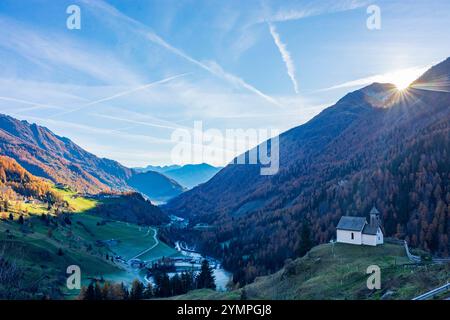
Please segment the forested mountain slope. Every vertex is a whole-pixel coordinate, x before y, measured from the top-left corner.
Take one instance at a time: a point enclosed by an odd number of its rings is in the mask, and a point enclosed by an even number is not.
[[[123,166],[115,161],[98,157],[86,151],[67,138],[58,136],[48,129],[25,121],[20,121],[6,115],[0,115],[0,155],[4,155],[14,159],[33,175],[49,179],[54,182],[67,185],[80,192],[96,193],[109,190],[122,191],[136,189],[151,198],[160,197],[166,199],[177,195],[183,191],[182,187],[170,179],[159,174],[151,174],[141,173]]]
[[[447,257],[450,250],[448,235],[450,231],[450,85],[450,58],[425,73],[406,91],[399,91],[393,85],[376,83],[347,95],[304,125],[292,129],[280,135],[280,172],[273,176],[260,176],[258,165],[229,165],[208,182],[175,198],[166,207],[167,212],[188,217],[195,223],[206,222],[215,227],[199,236],[200,247],[208,253],[223,257],[224,265],[235,272],[235,281],[242,283],[252,281],[255,276],[275,271],[281,267],[285,259],[302,255],[305,251],[305,240],[310,233],[313,243],[324,243],[335,237],[335,227],[341,215],[367,215],[372,206],[377,206],[383,216],[385,235],[407,239],[413,245]]]

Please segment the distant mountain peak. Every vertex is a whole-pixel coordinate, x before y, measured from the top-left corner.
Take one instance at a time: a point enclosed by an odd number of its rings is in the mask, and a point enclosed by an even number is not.
[[[386,108],[392,105],[392,98],[399,93],[395,85],[390,83],[381,83],[375,82],[367,86],[357,90],[349,93],[339,100],[336,104],[336,106],[343,106],[347,108],[349,105],[358,108],[366,109],[367,107],[378,108]]]
[[[212,178],[212,177],[223,168],[213,166],[209,164],[205,163],[200,164],[186,164],[181,167],[165,171],[163,174],[175,180],[184,186],[190,189],[195,187],[207,181]]]

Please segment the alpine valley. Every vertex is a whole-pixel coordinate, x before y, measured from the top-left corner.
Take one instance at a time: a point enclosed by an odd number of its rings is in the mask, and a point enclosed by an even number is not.
[[[130,169],[113,160],[100,158],[84,150],[68,138],[58,136],[46,128],[1,114],[0,122],[0,299],[145,299],[174,297],[184,299],[409,299],[446,282],[450,273],[448,259],[450,252],[450,58],[432,67],[403,91],[391,84],[375,83],[350,93],[303,125],[291,129],[279,135],[280,169],[274,176],[260,176],[260,164],[230,164],[223,168],[215,168],[206,164]],[[386,240],[382,246],[370,247],[334,242],[339,221],[343,216],[369,218],[369,212],[379,213],[380,228]],[[382,291],[374,292],[366,287],[366,266],[374,264],[384,267]],[[81,265],[83,289],[73,292],[66,287],[66,268],[71,265]]]

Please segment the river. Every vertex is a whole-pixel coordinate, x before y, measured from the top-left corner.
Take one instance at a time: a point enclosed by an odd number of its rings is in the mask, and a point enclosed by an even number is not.
[[[215,278],[216,290],[219,291],[227,291],[227,285],[230,281],[232,277],[232,274],[224,269],[219,261],[210,257],[205,257],[199,253],[191,249],[187,249],[182,246],[177,242],[175,248],[180,254],[188,259],[183,260],[179,260],[175,262],[176,272],[169,272],[167,276],[172,277],[177,273],[185,271],[193,270],[196,274],[200,269],[202,260],[207,259],[210,265],[213,269],[213,274]],[[154,284],[154,280],[151,276],[149,277],[146,276],[142,278],[145,282]]]
[[[222,291],[227,291],[227,285],[232,278],[232,274],[224,269],[219,261],[210,257],[205,257],[191,248],[186,248],[182,246],[177,241],[175,248],[178,251],[183,255],[197,260],[202,260],[207,259],[210,265],[213,269],[217,290]]]

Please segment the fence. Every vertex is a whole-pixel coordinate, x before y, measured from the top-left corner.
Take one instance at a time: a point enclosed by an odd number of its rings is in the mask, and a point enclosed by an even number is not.
[[[426,300],[434,297],[437,295],[450,291],[450,283],[448,283],[440,287],[434,289],[423,294],[412,299],[413,300]]]
[[[407,240],[402,240],[390,238],[386,238],[385,241],[386,243],[390,243],[394,244],[403,245],[405,249],[406,254],[411,262],[418,263],[422,262],[422,257],[415,255],[412,254],[406,241]],[[432,257],[430,262],[440,264],[446,263],[450,263],[450,258],[438,258]]]

